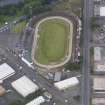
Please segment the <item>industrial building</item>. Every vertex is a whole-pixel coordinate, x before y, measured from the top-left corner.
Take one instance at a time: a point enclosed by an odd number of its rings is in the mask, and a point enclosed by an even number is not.
[[[98,91],[105,91],[105,76],[94,76],[93,79],[93,90]]]
[[[105,6],[101,7],[100,8],[100,16],[105,16]]]
[[[94,61],[100,61],[101,59],[101,47],[94,47]]]
[[[30,102],[25,105],[39,105],[45,102],[45,100],[43,96],[40,96]]]
[[[101,17],[105,16],[105,11],[104,13],[105,9],[105,6],[101,6],[98,4],[97,3],[94,7],[94,15],[97,16],[103,16]]]
[[[15,70],[8,65],[7,63],[4,63],[0,65],[0,82],[1,82],[11,76],[15,74]]]
[[[34,92],[38,90],[40,88],[38,86],[27,77],[26,76],[22,76],[22,77],[13,82],[12,83],[12,87],[20,94],[24,97],[25,97]]]
[[[94,67],[94,71],[99,72],[104,72],[105,70],[105,63],[95,63]]]
[[[105,56],[104,58],[105,54],[104,51],[105,53],[105,48],[101,47],[94,47],[94,71],[97,72],[104,72],[105,70]]]
[[[105,105],[105,98],[93,98],[92,101],[92,105]]]
[[[75,77],[74,77],[67,79],[54,83],[54,85],[57,89],[62,90],[68,89],[68,88],[76,86],[79,84],[79,80]]]
[[[58,71],[57,71],[54,76],[54,81],[60,81],[61,80],[62,72]]]

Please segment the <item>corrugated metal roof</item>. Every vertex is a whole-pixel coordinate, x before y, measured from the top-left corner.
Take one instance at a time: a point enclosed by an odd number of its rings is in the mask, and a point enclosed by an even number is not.
[[[12,83],[13,88],[20,94],[24,97],[25,97],[34,92],[38,90],[40,88],[38,86],[27,77],[26,76],[22,76],[22,77],[13,82]]]
[[[99,47],[95,47],[94,50],[94,61],[100,61],[101,59],[101,48]]]
[[[54,83],[55,87],[59,89],[60,90],[64,90],[70,87],[72,87],[78,84],[79,84],[79,80],[75,77],[71,77],[73,78],[66,79],[59,82]]]
[[[10,67],[7,63],[2,63],[4,64],[0,65],[0,81],[2,81],[7,78],[14,74],[15,73],[14,69]]]
[[[105,5],[104,7],[100,7],[100,16],[105,16]]]

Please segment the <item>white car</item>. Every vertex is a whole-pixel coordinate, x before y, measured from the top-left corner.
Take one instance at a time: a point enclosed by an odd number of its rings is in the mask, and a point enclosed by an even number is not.
[[[21,66],[19,67],[20,71],[23,67]]]
[[[5,22],[5,25],[9,24],[7,23],[9,22]]]
[[[54,105],[56,105],[55,101],[53,104]]]
[[[16,24],[17,22],[18,21],[13,21],[13,24]]]

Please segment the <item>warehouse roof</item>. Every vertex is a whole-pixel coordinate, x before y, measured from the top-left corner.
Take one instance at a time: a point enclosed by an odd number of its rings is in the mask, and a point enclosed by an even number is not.
[[[105,90],[105,76],[94,76],[93,79],[93,89],[96,90]]]
[[[93,98],[92,101],[92,105],[104,105],[105,103],[105,98]]]
[[[2,81],[7,78],[16,73],[15,72],[7,63],[6,63],[4,63],[0,65],[0,81]]]
[[[58,71],[58,72],[55,73],[54,77],[54,81],[60,81],[61,79],[62,73]]]
[[[71,77],[73,78],[66,79],[59,82],[54,83],[55,87],[59,89],[60,90],[64,90],[70,87],[77,86],[75,85],[79,84],[79,80],[75,77]]]
[[[105,5],[104,7],[100,7],[100,16],[105,16]]]
[[[105,71],[105,63],[97,63],[99,64],[95,63],[94,68],[95,68],[94,71],[101,72]]]
[[[39,96],[39,97],[26,104],[27,105],[40,105],[40,104],[45,102],[45,100],[43,96]]]
[[[27,77],[26,76],[22,76],[22,77],[13,82],[12,83],[13,88],[24,97],[25,97],[34,92],[38,90],[38,86],[34,83]]]
[[[101,59],[101,48],[99,47],[95,47],[94,50],[94,61],[100,61]]]

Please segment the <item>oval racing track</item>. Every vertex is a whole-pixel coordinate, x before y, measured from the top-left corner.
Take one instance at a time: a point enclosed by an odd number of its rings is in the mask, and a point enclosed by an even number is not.
[[[72,46],[73,32],[73,25],[72,21],[65,17],[61,16],[51,16],[47,17],[38,22],[38,23],[35,28],[34,37],[34,39],[32,49],[32,59],[34,63],[40,67],[48,69],[48,70],[51,69],[63,66],[65,64],[70,60],[72,51]],[[41,23],[47,20],[49,20],[50,19],[61,19],[67,22],[68,24],[69,22],[70,27],[70,31],[68,32],[70,32],[68,36],[69,36],[68,39],[69,43],[67,43],[68,45],[66,46],[68,46],[67,50],[67,54],[65,56],[62,61],[60,59],[59,63],[57,62],[53,64],[46,64],[48,65],[42,64],[36,61],[38,60],[35,59],[35,54],[37,46],[38,48],[37,44],[39,35],[38,34],[38,29]]]

